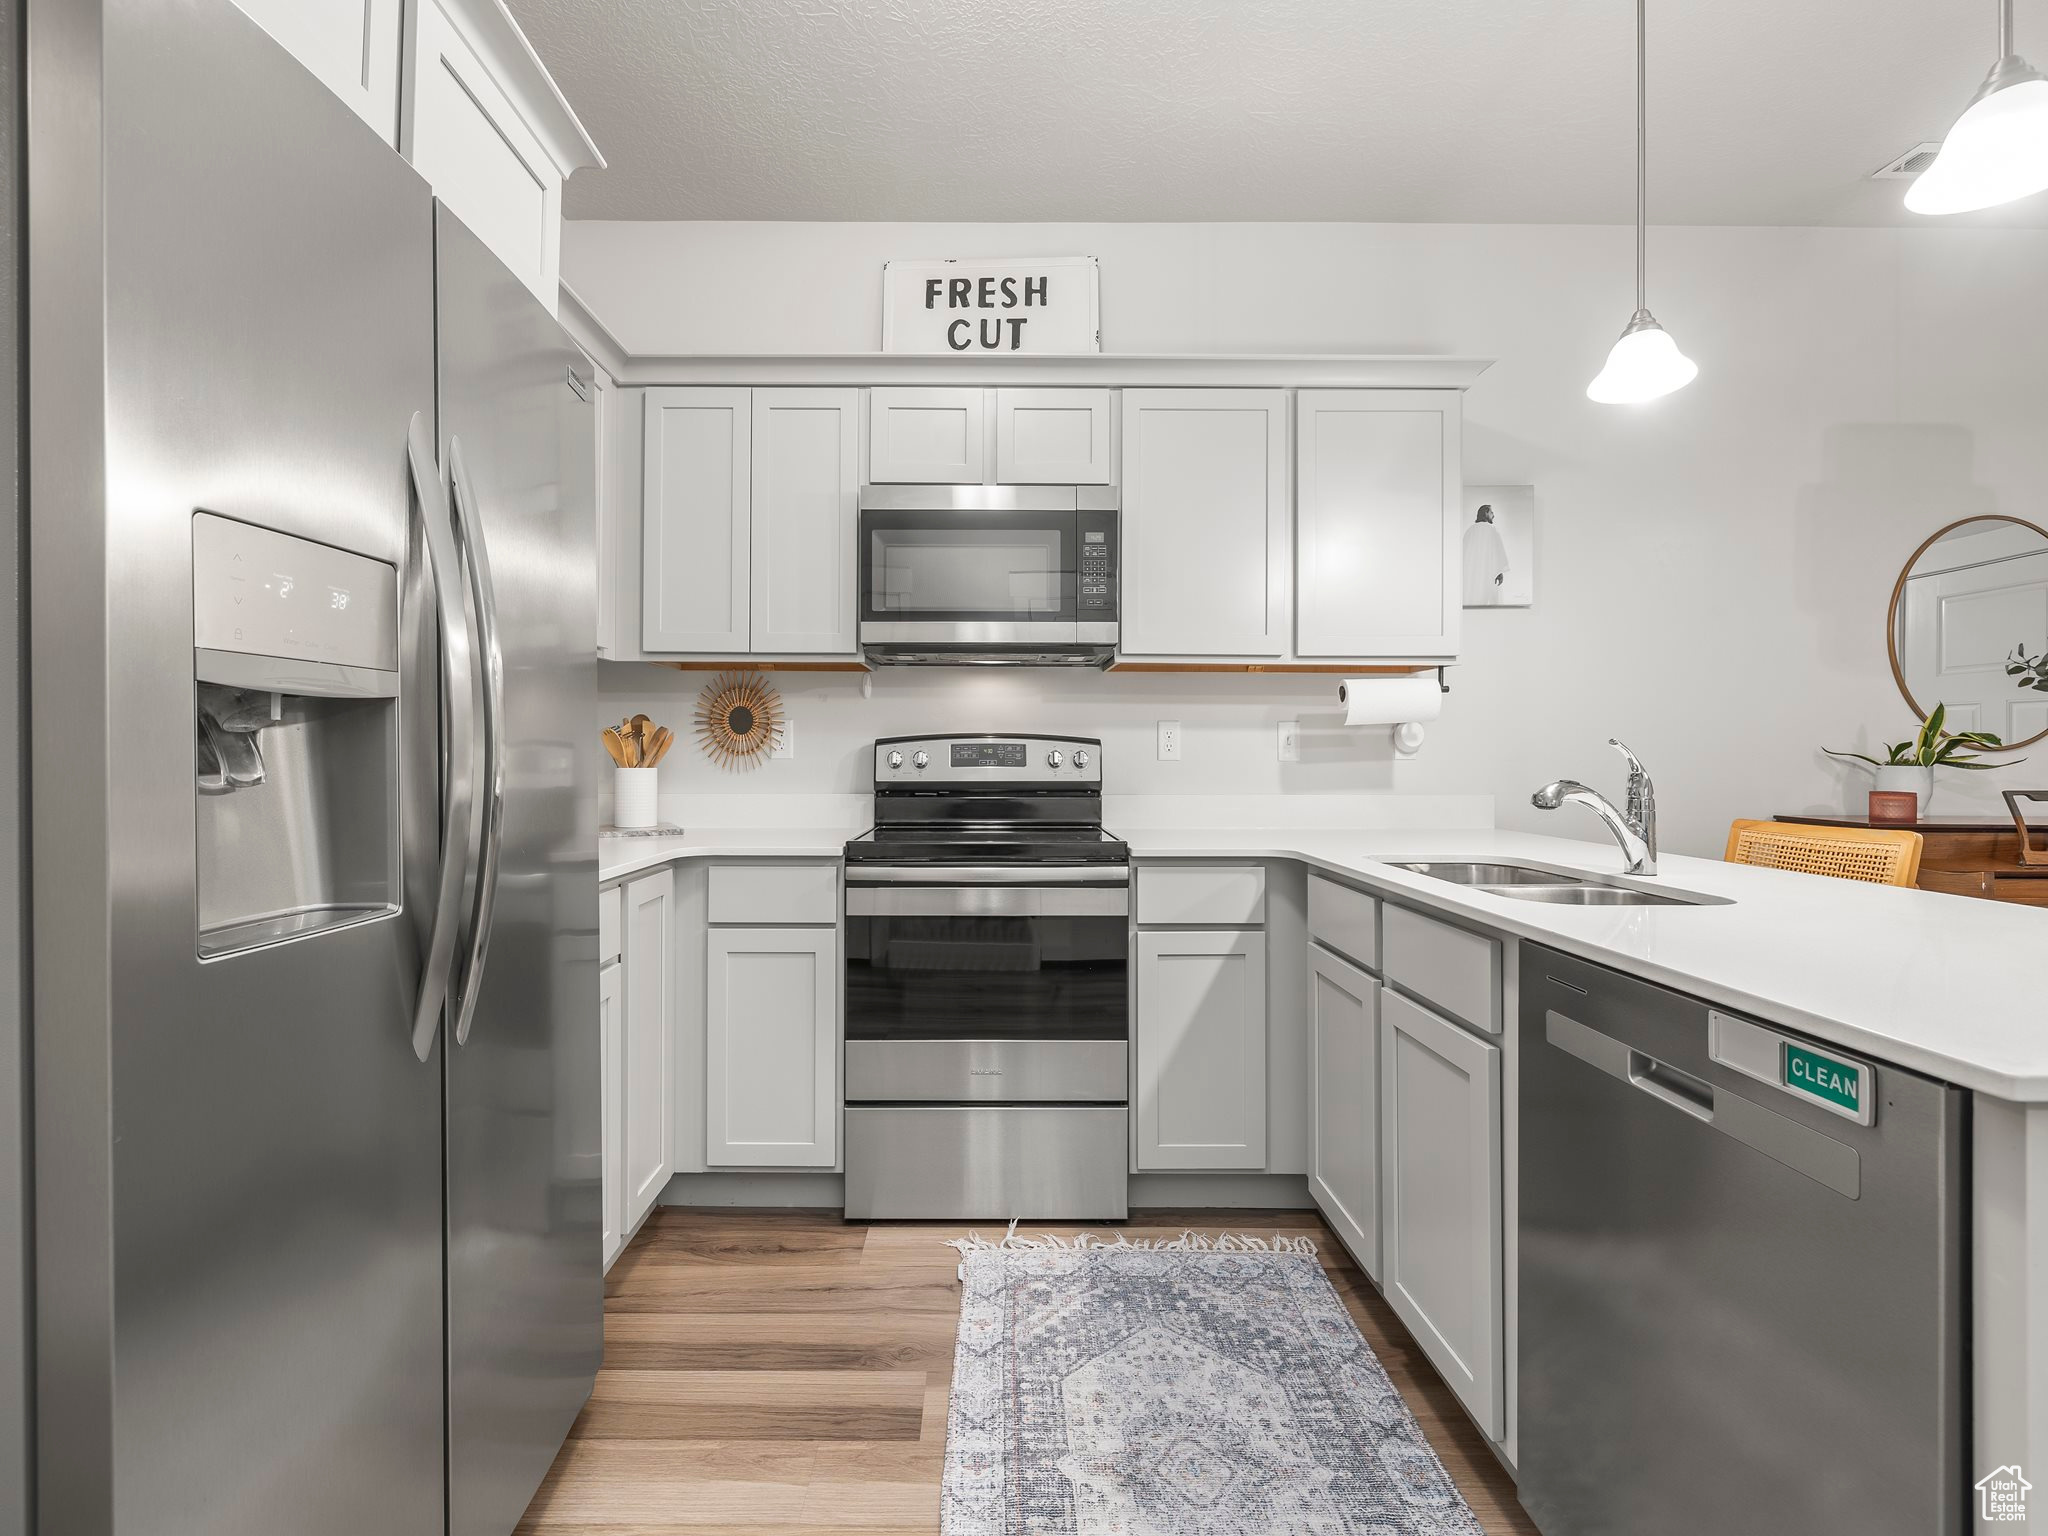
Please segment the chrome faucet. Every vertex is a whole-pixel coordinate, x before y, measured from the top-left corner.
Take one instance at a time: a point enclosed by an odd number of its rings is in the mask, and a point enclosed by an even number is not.
[[[1641,760],[1623,742],[1611,738],[1609,744],[1622,753],[1629,764],[1625,809],[1617,809],[1608,799],[1585,785],[1573,780],[1557,780],[1534,793],[1531,804],[1540,809],[1553,810],[1567,803],[1583,805],[1600,817],[1615,837],[1628,861],[1627,874],[1655,876],[1657,842],[1654,786]]]

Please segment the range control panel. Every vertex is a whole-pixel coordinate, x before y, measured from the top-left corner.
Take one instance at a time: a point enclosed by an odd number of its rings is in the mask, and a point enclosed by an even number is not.
[[[878,787],[911,783],[954,784],[1101,784],[1101,745],[1099,739],[1024,735],[1012,736],[976,736],[896,738],[878,741],[875,746],[875,782]]]

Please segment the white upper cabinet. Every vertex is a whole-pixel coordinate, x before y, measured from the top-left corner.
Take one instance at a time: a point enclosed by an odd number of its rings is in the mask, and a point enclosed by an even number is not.
[[[1111,483],[1111,392],[1103,388],[1025,388],[995,390],[995,481],[1000,484],[1107,485]]]
[[[1123,391],[1122,654],[1129,657],[1275,659],[1287,650],[1291,586],[1287,472],[1287,393],[1282,390],[1190,389],[1130,389]]]
[[[564,179],[581,167],[603,167],[603,159],[501,0],[414,0],[408,25],[398,145],[442,201],[520,277],[553,314],[558,304],[561,196]],[[267,0],[277,5],[306,4],[310,0]]]
[[[989,391],[981,388],[931,388],[891,387],[870,390],[870,439],[868,479],[876,483],[980,484],[988,479],[987,412]]]
[[[857,649],[856,579],[860,469],[857,389],[786,389],[755,390],[752,417],[751,558],[751,651],[765,653],[852,655]]]
[[[1302,390],[1297,401],[1298,540],[1296,650],[1304,658],[1428,657],[1456,655],[1459,634],[1461,528],[1460,395],[1450,390]]]
[[[648,389],[644,399],[642,624],[644,649],[651,652],[745,652],[749,646],[751,589],[750,480],[751,461],[750,392],[741,388],[693,387]]]
[[[387,145],[398,146],[403,0],[237,0],[237,5],[370,125]]]

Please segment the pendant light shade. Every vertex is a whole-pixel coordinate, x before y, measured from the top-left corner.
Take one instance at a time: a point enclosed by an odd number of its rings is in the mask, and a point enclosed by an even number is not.
[[[2011,0],[2000,0],[2000,58],[1971,102],[1951,128],[1933,164],[1914,181],[1905,194],[1905,207],[1919,214],[1941,215],[1995,206],[2048,189],[2048,80],[2011,51]]]
[[[1612,348],[1602,371],[1587,385],[1587,398],[1600,403],[1641,403],[1664,396],[1691,382],[1698,372],[1697,365],[1681,351],[1646,306],[1646,92],[1644,0],[1637,0],[1637,103],[1636,262],[1637,306],[1626,328]]]
[[[1641,403],[1664,396],[1691,382],[1698,372],[1697,364],[1679,350],[1672,338],[1646,310],[1640,310],[1610,352],[1605,367],[1587,387],[1588,398],[1600,403]]]

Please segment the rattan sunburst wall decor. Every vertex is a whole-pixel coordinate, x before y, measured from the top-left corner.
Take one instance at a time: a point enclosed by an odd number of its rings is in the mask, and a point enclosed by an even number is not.
[[[764,761],[782,735],[782,702],[776,690],[760,676],[746,673],[722,673],[715,676],[699,696],[695,718],[700,745],[706,756],[724,768],[750,768]]]

